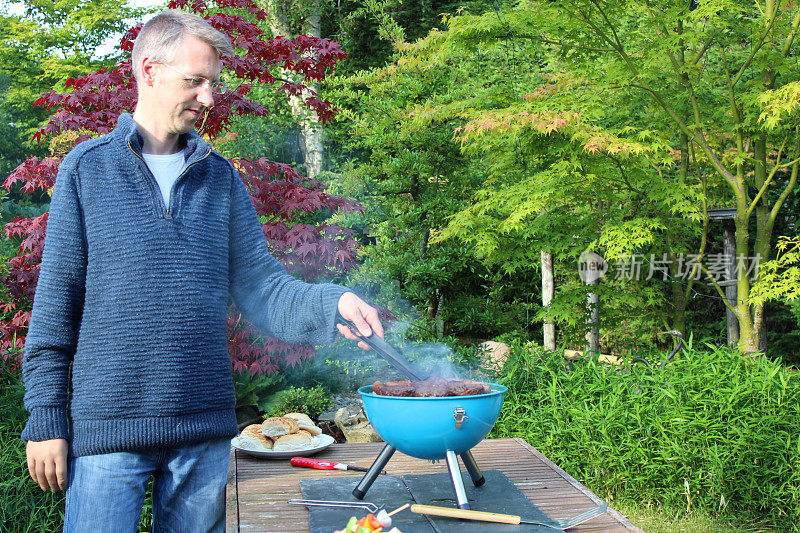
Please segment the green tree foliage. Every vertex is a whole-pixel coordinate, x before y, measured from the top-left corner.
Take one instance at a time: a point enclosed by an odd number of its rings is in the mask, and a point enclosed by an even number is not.
[[[464,13],[481,13],[494,6],[511,4],[506,0],[501,1],[473,0],[464,1],[442,0],[410,1],[396,0],[344,0],[335,2],[322,2],[322,34],[334,37],[348,54],[348,58],[339,66],[340,74],[351,75],[363,70],[382,67],[391,62],[399,43],[413,42],[427,35],[430,30],[441,25],[442,15]]]
[[[400,43],[419,39],[440,24],[442,13],[481,12],[494,1],[474,0],[463,2],[448,0],[430,0],[423,2],[405,2],[401,0],[347,0],[334,2],[321,0],[259,0],[259,5],[270,14],[265,22],[252,19],[274,35],[317,34],[337,41],[348,55],[336,68],[339,76],[352,75],[366,69],[383,67],[392,59]],[[234,129],[242,135],[228,146],[232,154],[251,154],[261,152],[276,160],[295,161],[298,165],[308,161],[308,147],[304,141],[308,132],[321,128],[316,124],[309,128],[302,128],[304,117],[297,109],[291,109],[285,98],[277,98],[266,90],[259,101],[273,107],[269,119],[251,118],[238,120]],[[337,124],[327,124],[324,129],[324,168],[339,168],[342,161],[348,158],[346,147],[347,123],[341,121]],[[326,93],[326,83],[312,89]],[[310,152],[322,152],[323,148],[316,145]],[[279,126],[275,120],[279,116],[283,124]]]
[[[578,338],[583,335],[583,314],[586,290],[578,280],[575,264],[579,254],[605,231],[604,243],[619,257],[634,247],[654,244],[653,231],[665,227],[676,211],[698,216],[693,199],[698,193],[687,186],[671,190],[649,188],[650,154],[665,150],[665,143],[651,134],[631,139],[593,125],[572,110],[554,111],[546,107],[560,83],[579,84],[578,78],[546,72],[538,64],[539,47],[519,44],[503,27],[496,38],[482,40],[453,26],[460,21],[479,21],[483,24],[505,23],[501,12],[479,17],[460,16],[446,20],[450,31],[433,31],[424,41],[402,48],[403,54],[395,65],[348,80],[367,88],[355,107],[363,110],[359,119],[382,126],[353,133],[372,158],[373,168],[362,166],[364,183],[382,173],[374,165],[389,154],[395,185],[415,171],[417,160],[441,158],[473,178],[465,189],[450,179],[441,188],[444,195],[456,193],[429,238],[434,251],[461,240],[452,250],[461,256],[446,258],[445,265],[479,262],[488,291],[472,291],[474,297],[495,297],[499,286],[504,301],[523,313],[538,296],[538,267],[541,249],[553,251],[562,267],[560,299],[550,314]],[[643,331],[640,341],[651,338],[665,304],[664,289],[624,280],[601,289],[610,295],[603,318],[608,326],[624,325],[626,331]],[[453,302],[452,315],[460,321],[474,313],[476,302]],[[417,269],[417,265],[386,245],[387,257],[398,259],[396,272]],[[393,152],[411,131],[420,139],[402,158]],[[653,195],[671,202],[672,208],[654,209]],[[444,130],[441,142],[432,142],[424,136]],[[498,330],[487,327],[482,333],[496,334]],[[383,205],[393,201],[384,193]],[[461,145],[451,140],[455,133]],[[398,212],[410,213],[404,205]],[[396,239],[391,246],[403,246]]]
[[[502,98],[511,91],[500,88],[508,83],[501,70],[492,66],[503,57],[499,52],[459,57],[436,68],[406,67],[400,64],[360,73],[342,81],[338,103],[350,129],[349,154],[353,160],[335,177],[337,186],[347,194],[359,197],[366,209],[354,223],[364,228],[375,244],[365,248],[363,273],[366,277],[380,281],[385,290],[396,282],[400,290],[432,323],[437,323],[439,334],[450,332],[473,335],[495,335],[510,328],[524,326],[526,291],[514,292],[500,270],[477,260],[462,242],[432,242],[445,226],[449,217],[466,207],[475,190],[487,177],[487,169],[480,158],[465,157],[453,139],[453,132],[464,124],[464,120],[455,114],[439,117],[430,116],[436,109],[447,106],[478,89],[486,80],[482,73],[489,72],[489,79],[498,86],[492,90],[493,98]],[[512,302],[521,294],[522,302]]]
[[[503,14],[454,17],[448,21],[447,31],[435,32],[408,52],[422,64],[434,65],[457,55],[510,42],[529,58],[528,66],[545,71],[538,83],[520,85],[521,97],[506,105],[480,111],[468,104],[457,112],[470,120],[459,135],[467,151],[492,154],[492,168],[502,177],[478,193],[477,203],[457,216],[444,236],[472,239],[477,249],[506,251],[492,237],[532,231],[559,214],[575,226],[564,225],[561,239],[546,238],[548,246],[565,246],[574,234],[581,245],[593,230],[596,234],[587,244],[605,251],[609,259],[641,254],[667,258],[670,278],[678,278],[681,253],[697,255],[684,284],[672,283],[673,322],[678,326],[697,277],[711,283],[721,299],[724,295],[711,270],[706,209],[713,207],[736,208],[736,255],[743,258],[769,257],[773,230],[788,195],[796,186],[800,149],[797,118],[791,113],[796,97],[791,88],[799,73],[793,56],[800,17],[791,6],[770,1],[755,6],[749,2],[721,1],[704,3],[573,0],[558,2],[530,0]],[[764,309],[762,304],[749,305],[750,279],[742,272],[737,279],[738,301],[731,307],[739,319],[742,351],[757,351]],[[476,240],[473,225],[494,228]],[[782,99],[789,103],[781,107],[768,104]]]
[[[120,53],[116,46],[104,57],[98,56],[97,51],[108,38],[116,34],[122,34],[128,27],[127,19],[141,16],[145,11],[130,7],[127,1],[107,0],[26,0],[19,2],[3,2],[0,6],[0,127],[1,149],[0,170],[5,176],[33,150],[42,156],[47,151],[28,142],[51,111],[45,108],[33,107],[32,103],[43,93],[51,90],[64,91],[66,79],[95,71],[102,66],[110,66]]]
[[[27,157],[28,153],[25,148],[22,137],[16,126],[14,115],[8,105],[8,93],[11,86],[11,77],[5,72],[0,71],[0,155],[0,174],[5,175],[9,174],[14,167],[20,163]]]
[[[753,286],[751,294],[751,303],[761,303],[773,299],[784,299],[791,303],[800,299],[800,237],[781,237],[777,245],[778,254],[775,259],[762,264],[757,282]]]

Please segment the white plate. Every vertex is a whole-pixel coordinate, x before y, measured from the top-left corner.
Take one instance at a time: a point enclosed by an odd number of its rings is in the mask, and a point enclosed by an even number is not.
[[[297,456],[307,456],[321,451],[327,448],[335,442],[334,438],[326,434],[322,434],[312,437],[312,447],[306,449],[290,451],[268,451],[251,449],[244,446],[241,442],[238,436],[233,438],[231,443],[234,448],[252,456],[269,459],[278,459],[291,458]]]

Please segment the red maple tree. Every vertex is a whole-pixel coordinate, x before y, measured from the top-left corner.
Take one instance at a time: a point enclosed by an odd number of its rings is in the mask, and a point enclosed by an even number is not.
[[[235,56],[222,58],[226,71],[235,74],[238,85],[229,92],[215,96],[216,104],[198,126],[199,132],[210,139],[228,131],[233,114],[265,116],[268,108],[248,97],[254,84],[275,86],[280,93],[295,95],[308,94],[304,102],[325,123],[333,117],[335,109],[296,80],[309,82],[322,80],[345,54],[334,41],[302,35],[292,39],[280,38],[268,39],[256,25],[233,12],[243,10],[260,21],[267,16],[250,0],[216,0],[214,9],[202,0],[172,0],[169,8],[190,10],[202,16],[214,27],[229,36],[237,51]],[[303,177],[290,166],[261,158],[254,161],[239,157],[232,161],[249,191],[257,212],[263,222],[262,230],[274,255],[291,272],[308,281],[350,270],[355,265],[357,244],[352,231],[341,227],[308,223],[309,215],[361,209],[351,200],[328,193],[321,182]],[[137,98],[130,60],[125,59],[112,69],[104,69],[65,82],[72,92],[64,94],[52,91],[42,95],[33,105],[57,109],[47,123],[33,138],[39,141],[73,130],[76,144],[95,134],[106,134],[114,128],[120,113],[133,111]],[[17,217],[5,226],[6,236],[23,238],[17,256],[11,259],[5,282],[9,297],[2,305],[3,318],[0,322],[0,349],[6,364],[19,365],[40,267],[48,214],[33,218]],[[313,347],[291,345],[275,339],[258,339],[258,332],[242,318],[235,308],[231,308],[228,317],[229,351],[234,369],[257,374],[276,371],[280,359],[291,365],[313,355]],[[32,157],[16,168],[2,185],[8,189],[15,187],[27,194],[52,190],[60,157],[50,157],[42,160]],[[130,52],[142,24],[128,31],[121,41],[121,49]],[[295,81],[278,78],[277,71],[292,71]],[[230,13],[218,11],[230,8]]]

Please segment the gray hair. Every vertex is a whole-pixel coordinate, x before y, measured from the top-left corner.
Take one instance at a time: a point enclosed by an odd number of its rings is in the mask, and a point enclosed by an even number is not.
[[[173,59],[185,36],[190,35],[196,37],[215,49],[219,57],[234,54],[234,50],[228,37],[214,28],[202,18],[194,14],[177,10],[166,10],[154,16],[143,26],[134,43],[132,57],[134,76],[138,80],[141,75],[141,62],[144,57],[150,57],[154,62],[165,63]]]

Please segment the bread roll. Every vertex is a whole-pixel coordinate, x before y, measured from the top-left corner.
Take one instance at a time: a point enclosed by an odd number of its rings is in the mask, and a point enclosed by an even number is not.
[[[273,451],[295,451],[308,449],[312,447],[313,440],[310,434],[305,431],[298,431],[300,432],[279,437],[274,441]]]
[[[261,424],[253,424],[248,426],[241,432],[240,439],[245,446],[245,447],[262,451],[268,451],[273,449],[273,441],[262,433]]]
[[[274,417],[272,418],[268,418],[262,423],[261,428],[263,434],[274,439],[274,438],[293,433],[296,433],[299,429],[298,423],[295,419],[286,417]]]
[[[304,423],[307,425],[314,425],[313,420],[307,415],[303,413],[287,413],[282,416],[292,418],[298,421],[298,423]]]
[[[314,423],[308,415],[301,413],[288,413],[282,416],[297,420],[299,427],[299,429],[308,431],[313,437],[322,433],[322,430],[314,424]]]
[[[316,436],[321,434],[322,430],[318,427],[315,425],[306,425],[300,424],[300,430],[302,430],[306,431],[312,435],[310,436]]]

